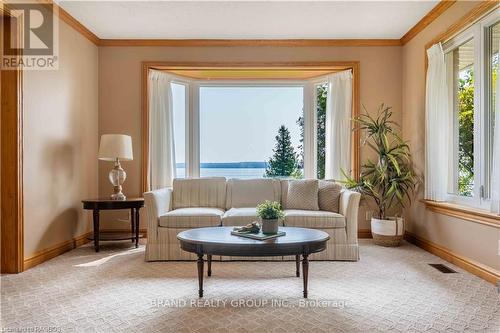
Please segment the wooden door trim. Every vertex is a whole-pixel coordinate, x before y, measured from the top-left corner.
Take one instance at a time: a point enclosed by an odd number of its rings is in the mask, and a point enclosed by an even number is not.
[[[1,273],[18,273],[23,271],[24,253],[23,210],[23,91],[23,72],[20,68],[16,70],[2,70],[0,74],[1,80],[1,173]],[[2,12],[2,19],[10,19],[7,12]]]

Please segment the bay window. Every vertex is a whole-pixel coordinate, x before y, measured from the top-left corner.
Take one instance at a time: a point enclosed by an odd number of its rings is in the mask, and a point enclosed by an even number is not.
[[[180,65],[144,64],[143,115],[143,190],[170,186],[174,178],[197,177],[257,178],[261,177],[282,178],[324,178],[330,172],[328,177],[342,179],[341,170],[357,175],[359,170],[359,141],[349,120],[357,115],[359,103],[359,94],[355,94],[355,87],[359,88],[359,63],[335,63],[308,68],[302,66],[288,70],[283,68],[249,69],[220,68],[204,69]],[[326,160],[339,161],[326,169]],[[152,89],[159,87],[158,81],[167,89]],[[338,149],[342,145],[349,149]],[[331,101],[337,101],[334,108]],[[332,148],[326,152],[329,143]]]

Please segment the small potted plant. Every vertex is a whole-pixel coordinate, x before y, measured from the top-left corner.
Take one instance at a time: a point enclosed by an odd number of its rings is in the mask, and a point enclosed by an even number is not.
[[[279,202],[271,201],[266,200],[265,202],[258,205],[257,208],[257,215],[261,218],[262,224],[262,232],[265,234],[274,234],[278,233],[279,220],[283,218],[284,214],[282,210]]]
[[[390,107],[386,107],[382,103],[376,117],[372,117],[367,113],[354,119],[359,126],[358,130],[366,130],[366,137],[363,144],[369,146],[376,154],[377,162],[369,160],[361,167],[360,178],[357,180],[344,173],[346,187],[358,191],[366,198],[372,198],[379,212],[371,219],[371,231],[375,243],[384,246],[398,246],[404,236],[404,221],[402,217],[392,217],[387,214],[398,212],[405,207],[406,202],[411,202],[411,196],[417,183],[416,177],[411,164],[411,158],[409,147],[393,129],[394,122],[390,120],[392,113]]]

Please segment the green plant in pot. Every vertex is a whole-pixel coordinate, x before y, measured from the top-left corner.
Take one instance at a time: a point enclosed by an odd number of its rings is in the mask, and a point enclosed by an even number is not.
[[[357,130],[366,131],[366,137],[363,144],[372,149],[377,155],[377,161],[369,160],[361,166],[361,170],[359,180],[344,174],[346,178],[345,186],[359,192],[366,198],[373,200],[378,210],[371,220],[371,233],[376,244],[387,246],[398,246],[403,238],[404,234],[404,221],[402,217],[392,217],[387,214],[401,211],[411,200],[417,182],[417,178],[412,167],[409,147],[393,129],[397,124],[391,120],[392,113],[391,108],[381,104],[376,117],[371,116],[366,112],[353,120],[358,124]]]
[[[282,210],[279,202],[271,201],[266,200],[265,202],[258,205],[257,208],[257,214],[260,218],[262,222],[262,232],[265,234],[276,234],[278,231],[279,220],[283,218],[284,214]]]

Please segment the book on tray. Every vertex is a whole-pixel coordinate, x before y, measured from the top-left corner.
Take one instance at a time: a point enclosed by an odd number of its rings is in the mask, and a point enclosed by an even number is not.
[[[234,230],[230,232],[232,235],[249,238],[251,239],[262,240],[266,240],[275,238],[286,235],[286,231],[278,231],[278,233],[274,234],[266,234],[262,233],[262,231],[257,232],[241,231]]]

